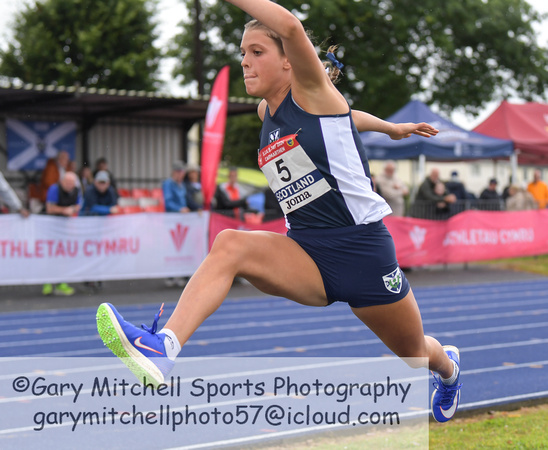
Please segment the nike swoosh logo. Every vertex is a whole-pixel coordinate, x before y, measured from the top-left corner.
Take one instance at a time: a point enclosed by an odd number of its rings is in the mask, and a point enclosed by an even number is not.
[[[146,345],[141,343],[142,336],[139,336],[138,338],[134,340],[134,345],[137,347],[156,353],[160,355],[163,355],[163,353],[156,350]]]
[[[456,411],[460,397],[460,393],[457,393],[457,395],[453,404],[450,409],[446,410],[442,409],[440,405],[440,411],[443,416],[448,419],[452,418]]]

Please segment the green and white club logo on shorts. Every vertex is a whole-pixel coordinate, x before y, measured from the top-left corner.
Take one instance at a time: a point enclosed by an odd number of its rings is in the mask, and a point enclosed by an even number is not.
[[[401,272],[399,266],[395,270],[388,274],[383,276],[384,283],[387,290],[393,293],[398,293],[401,291],[402,283],[402,277]]]

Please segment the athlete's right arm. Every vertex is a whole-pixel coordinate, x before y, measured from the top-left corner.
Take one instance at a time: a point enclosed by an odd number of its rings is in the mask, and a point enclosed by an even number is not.
[[[321,86],[326,83],[325,70],[322,63],[318,57],[315,49],[307,35],[302,24],[298,18],[285,8],[269,0],[226,0],[241,9],[270,29],[277,33],[283,42],[284,52],[290,62],[296,80],[301,84],[308,86]]]

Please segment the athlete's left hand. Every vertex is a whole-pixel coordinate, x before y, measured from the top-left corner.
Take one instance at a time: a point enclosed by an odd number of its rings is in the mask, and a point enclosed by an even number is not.
[[[409,137],[414,134],[424,137],[434,136],[438,134],[439,130],[428,124],[423,122],[424,123],[402,123],[394,124],[393,131],[388,134],[392,140],[398,140]]]

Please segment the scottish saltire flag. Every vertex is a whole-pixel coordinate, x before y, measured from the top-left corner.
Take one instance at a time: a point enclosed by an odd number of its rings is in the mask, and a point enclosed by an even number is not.
[[[7,169],[12,171],[23,170],[41,170],[45,167],[47,160],[56,156],[60,150],[65,150],[70,154],[71,160],[74,160],[76,143],[76,122],[71,121],[61,122],[23,121],[12,119],[6,119],[6,130],[8,157]]]

